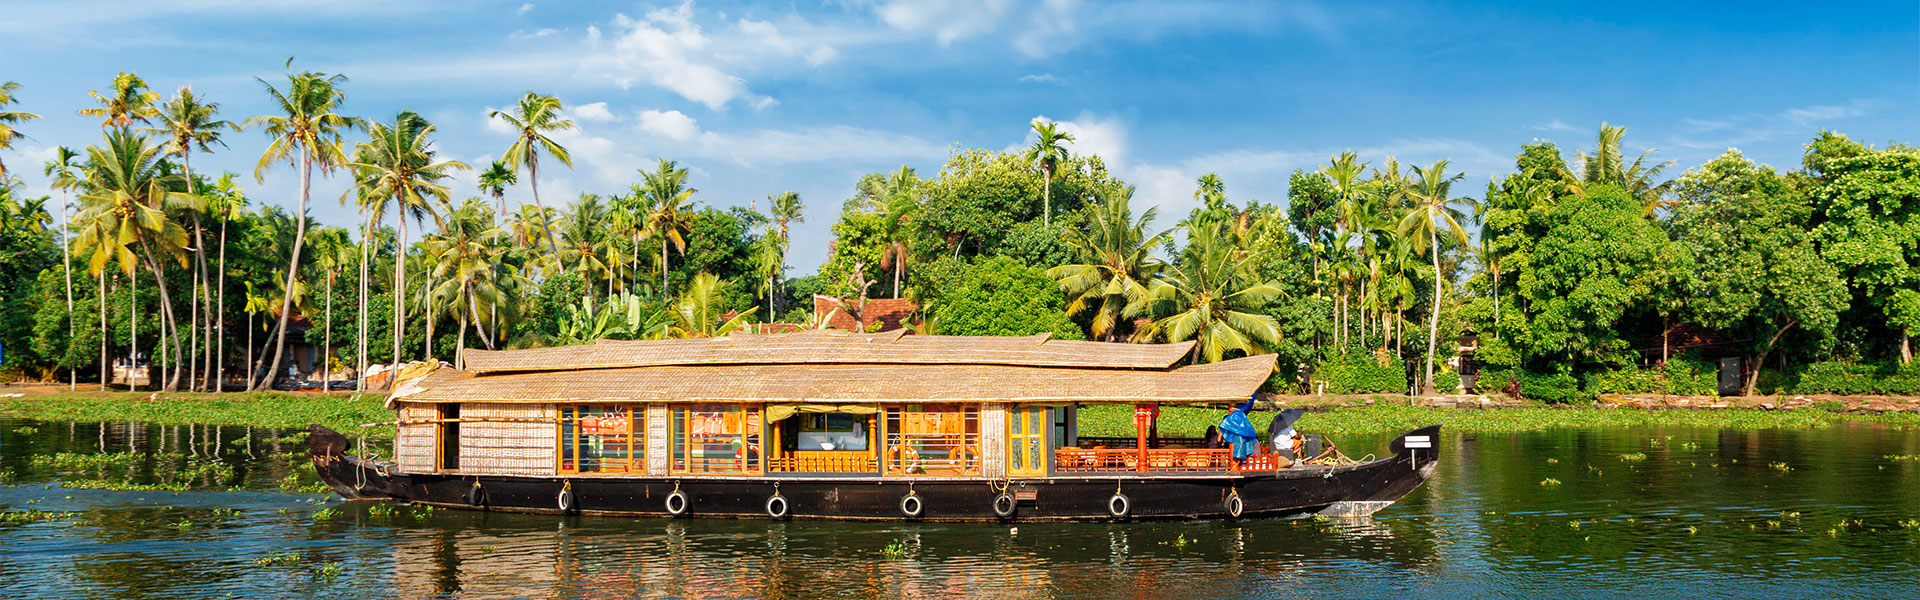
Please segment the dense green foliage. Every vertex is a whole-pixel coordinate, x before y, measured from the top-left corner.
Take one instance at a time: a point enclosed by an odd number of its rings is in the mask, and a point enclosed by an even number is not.
[[[1406,365],[1396,356],[1384,362],[1377,356],[1367,353],[1347,353],[1333,356],[1315,367],[1315,378],[1326,381],[1325,394],[1406,393]]]
[[[1660,366],[1646,368],[1630,367],[1592,373],[1586,382],[1586,389],[1594,393],[1607,394],[1655,394],[1693,396],[1714,395],[1717,391],[1717,367],[1713,364],[1688,355],[1673,357]]]
[[[1652,151],[1626,156],[1624,128],[1603,125],[1594,147],[1567,154],[1549,142],[1522,144],[1509,173],[1470,198],[1445,160],[1418,167],[1342,153],[1291,174],[1284,206],[1243,200],[1215,173],[1196,178],[1192,210],[1169,224],[1098,156],[1077,152],[1071,126],[1035,121],[1036,143],[1012,153],[956,146],[937,171],[903,167],[860,177],[831,219],[827,257],[816,273],[787,273],[791,225],[808,217],[795,193],[768,193],[768,214],[704,195],[691,185],[694,166],[664,159],[633,172],[629,188],[541,200],[540,172],[573,165],[556,133],[575,128],[559,99],[531,92],[495,115],[517,131],[502,160],[484,169],[474,190],[449,187],[461,165],[433,140],[434,126],[413,111],[375,120],[339,113],[350,87],[342,75],[296,72],[267,87],[274,113],[236,120],[271,140],[258,165],[350,179],[345,196],[365,219],[343,229],[295,218],[310,200],[253,206],[235,177],[193,173],[190,161],[232,128],[215,104],[184,89],[165,101],[134,73],[120,73],[82,114],[102,119],[103,138],[79,150],[61,149],[44,170],[73,211],[48,198],[22,198],[11,179],[0,190],[0,341],[10,377],[98,381],[115,366],[150,365],[144,386],[214,390],[215,383],[264,385],[290,369],[303,377],[397,361],[460,360],[465,348],[522,348],[614,338],[715,335],[758,320],[816,326],[813,298],[910,298],[921,308],[908,322],[921,332],[1194,343],[1193,363],[1278,354],[1267,391],[1361,393],[1454,387],[1455,336],[1477,330],[1484,392],[1515,382],[1528,399],[1577,404],[1599,393],[1712,394],[1718,359],[1741,357],[1748,392],[1868,393],[1905,391],[1914,334],[1920,332],[1920,150],[1902,145],[1874,149],[1828,131],[1815,134],[1797,170],[1781,172],[1732,151],[1670,179]],[[325,359],[282,365],[282,338],[321,349]]]
[[[976,259],[930,309],[938,333],[949,335],[1025,336],[1046,333],[1054,339],[1082,339],[1081,330],[1058,309],[1063,302],[1058,286],[1040,270],[1007,257]]]

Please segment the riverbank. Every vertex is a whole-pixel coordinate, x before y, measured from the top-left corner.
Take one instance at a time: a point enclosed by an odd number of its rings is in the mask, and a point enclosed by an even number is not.
[[[361,424],[393,422],[395,413],[384,408],[384,394],[356,395],[347,391],[333,394],[274,392],[212,394],[208,393],[100,392],[54,392],[11,387],[0,388],[0,392],[25,394],[18,397],[0,398],[0,414],[20,418],[49,421],[104,422],[127,421],[169,425],[182,424],[201,424],[288,428],[302,427],[316,422],[352,435],[361,431],[370,437],[391,438],[395,428],[389,425],[362,429]]]
[[[1563,428],[1609,428],[1643,426],[1684,426],[1747,430],[1824,428],[1847,423],[1871,423],[1906,429],[1920,429],[1920,413],[1904,412],[1852,413],[1831,411],[1813,406],[1789,409],[1744,408],[1694,409],[1635,408],[1624,405],[1580,406],[1496,406],[1473,408],[1378,402],[1351,404],[1331,402],[1287,403],[1280,406],[1304,408],[1311,413],[1302,419],[1302,428],[1329,435],[1399,433],[1435,423],[1454,431],[1480,433],[1511,433]],[[1162,409],[1158,433],[1165,437],[1203,437],[1206,427],[1217,424],[1226,409],[1199,407],[1166,407]],[[1134,436],[1131,406],[1101,405],[1080,408],[1080,435],[1127,437]],[[1263,430],[1267,424],[1260,411],[1255,413],[1255,425]]]
[[[1396,433],[1435,423],[1459,432],[1502,433],[1564,428],[1599,428],[1669,425],[1733,429],[1822,428],[1845,423],[1875,423],[1902,428],[1920,429],[1920,412],[1846,412],[1852,405],[1831,400],[1722,399],[1713,403],[1689,403],[1671,397],[1661,404],[1638,399],[1622,399],[1589,406],[1516,405],[1495,400],[1422,400],[1423,405],[1407,405],[1407,398],[1369,397],[1277,397],[1262,403],[1262,411],[1271,406],[1303,408],[1311,412],[1302,426],[1327,435]],[[236,393],[68,392],[14,387],[0,390],[24,396],[0,399],[0,414],[35,420],[93,422],[131,421],[161,424],[209,424],[266,427],[302,427],[314,421],[344,432],[365,431],[369,437],[392,438],[393,426],[362,428],[362,424],[392,422],[395,415],[383,407],[383,395],[346,393],[288,392]],[[1221,408],[1163,407],[1158,433],[1168,437],[1199,437],[1225,413]],[[1132,407],[1123,405],[1084,406],[1079,413],[1081,435],[1132,437]]]

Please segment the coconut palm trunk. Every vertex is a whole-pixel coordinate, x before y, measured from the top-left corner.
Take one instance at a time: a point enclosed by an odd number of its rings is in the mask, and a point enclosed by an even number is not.
[[[217,347],[213,361],[215,365],[212,389],[215,394],[224,393],[224,342],[228,336],[223,324],[227,314],[224,309],[226,270],[227,222],[229,216],[224,201],[221,210],[221,223],[218,284],[215,291],[216,298],[218,303],[215,322],[217,329]]]
[[[137,330],[138,300],[137,296],[138,280],[137,274],[129,277],[129,316],[130,330],[129,334],[130,346],[127,362],[127,379],[130,391],[138,391],[138,385],[134,378],[134,371],[138,353]]]
[[[164,265],[154,257],[147,245],[142,243],[142,253],[150,271],[156,279],[156,288],[159,296],[161,325],[162,347],[155,350],[160,353],[166,353],[170,347],[171,355],[168,366],[168,373],[162,391],[178,391],[181,377],[180,364],[182,352],[176,317],[171,301],[168,288],[164,280]]]
[[[67,239],[67,235],[70,225],[67,209],[68,201],[68,194],[64,190],[62,194],[61,211],[62,226],[61,231],[62,264],[64,273],[67,313],[67,322],[69,330],[69,347],[71,343],[71,339],[77,337],[77,325],[73,320],[74,310],[71,259],[71,246]],[[70,365],[70,391],[77,391],[77,365]]]
[[[1430,318],[1428,354],[1425,366],[1425,387],[1428,392],[1435,392],[1433,369],[1437,340],[1437,326],[1440,309],[1442,287],[1441,282],[1442,276],[1439,263],[1438,226],[1430,229],[1430,237],[1432,264],[1434,268],[1434,292],[1432,300],[1432,309]]]
[[[274,344],[275,348],[266,375],[256,384],[255,391],[263,390],[269,387],[277,380],[285,354],[287,327],[293,306],[293,291],[303,248],[312,169],[312,157],[307,153],[302,153],[302,187],[298,208],[294,216],[296,233],[286,276],[277,334]]]
[[[368,363],[368,344],[367,340],[369,317],[367,305],[369,292],[369,268],[374,220],[373,215],[370,215],[363,234],[358,291],[359,305],[358,336],[357,341],[358,347],[355,392],[360,393],[365,392],[365,380]]]
[[[395,197],[395,206],[401,212],[398,216],[398,235],[394,263],[394,282],[391,295],[394,315],[392,367],[396,370],[402,362],[402,341],[404,334],[405,299],[406,295],[404,264],[407,234],[406,217],[403,197],[396,192]]]
[[[332,294],[335,278],[333,270],[329,269],[327,275],[327,294],[323,349],[321,357],[323,378],[321,382],[323,394],[331,394],[331,326],[333,322],[332,314]]]
[[[98,283],[99,315],[100,322],[101,342],[100,369],[100,391],[106,391],[110,382],[108,347],[108,317],[106,301],[106,273],[104,268],[97,277]]]

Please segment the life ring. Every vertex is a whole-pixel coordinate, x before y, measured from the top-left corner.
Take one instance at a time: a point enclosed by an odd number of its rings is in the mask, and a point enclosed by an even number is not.
[[[948,465],[954,472],[969,473],[974,469],[969,469],[969,463],[978,456],[977,450],[967,445],[960,445],[953,448],[947,456]]]
[[[1008,493],[1002,492],[995,497],[992,502],[992,507],[995,514],[1001,518],[1007,518],[1012,516],[1017,510],[1017,503],[1015,497]]]
[[[486,493],[477,479],[471,488],[469,488],[466,494],[466,500],[469,505],[478,507],[484,506],[486,499]]]
[[[766,501],[765,510],[768,516],[774,519],[783,519],[788,516],[790,508],[789,502],[780,494],[777,492]]]
[[[919,518],[924,512],[925,507],[923,501],[914,492],[910,492],[902,498],[899,504],[899,508],[903,515],[909,518]]]
[[[1110,499],[1108,505],[1109,512],[1114,517],[1123,518],[1129,515],[1130,511],[1130,501],[1128,497],[1121,493],[1115,493]]]
[[[557,494],[557,506],[563,512],[571,512],[574,507],[574,495],[571,489],[570,482],[566,482],[563,486],[562,490]]]
[[[1236,491],[1232,491],[1224,500],[1223,505],[1227,513],[1231,517],[1236,518],[1240,517],[1244,509],[1244,504],[1240,496]]]
[[[750,444],[736,450],[734,457],[742,466],[742,470],[752,470],[749,459],[750,456],[757,457],[761,451],[757,444]]]
[[[894,445],[888,451],[887,458],[890,463],[902,465],[902,472],[911,473],[922,467],[918,452],[911,445]]]
[[[677,516],[683,515],[688,511],[690,504],[688,496],[683,492],[677,489],[666,497],[664,504],[666,510],[670,515]]]

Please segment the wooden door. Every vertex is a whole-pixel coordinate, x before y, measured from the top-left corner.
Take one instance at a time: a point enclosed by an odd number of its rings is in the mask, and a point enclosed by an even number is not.
[[[1047,475],[1048,429],[1047,411],[1046,407],[1011,405],[1008,411],[1008,476],[1043,476]]]

